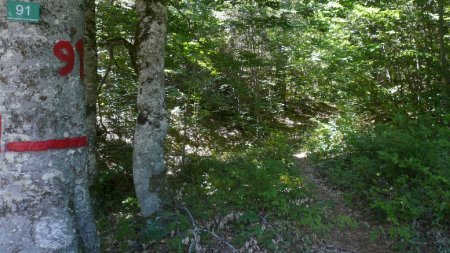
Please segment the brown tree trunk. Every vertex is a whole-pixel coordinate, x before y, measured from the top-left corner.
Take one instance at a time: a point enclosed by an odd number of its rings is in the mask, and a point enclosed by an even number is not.
[[[86,171],[87,141],[85,130],[85,113],[84,90],[81,79],[82,70],[84,22],[83,0],[71,1],[41,1],[41,18],[38,23],[22,22],[13,22],[4,18],[0,19],[0,140],[1,147],[0,160],[0,252],[78,252],[82,250],[89,252],[98,252],[98,238],[91,210]],[[5,11],[7,0],[0,0],[0,8]],[[26,8],[15,9],[24,12]]]
[[[167,10],[164,1],[158,0],[136,0],[136,7],[139,18],[139,25],[136,36],[136,45],[138,76],[139,86],[137,102],[138,115],[134,138],[133,171],[135,189],[144,217],[148,217],[160,210],[167,200],[166,169],[165,167],[163,142],[167,131],[168,125],[165,107],[164,66],[164,55],[165,39],[167,27]]]
[[[96,21],[95,0],[86,0],[85,13],[85,38],[84,36],[85,44],[85,74],[84,79],[87,117],[86,128],[87,135],[89,139],[88,158],[88,168],[89,184],[92,185],[97,174],[96,165],[96,137],[97,133],[96,129],[97,111],[96,107],[97,101],[97,96],[98,77],[97,73],[98,65],[97,45],[96,40]]]

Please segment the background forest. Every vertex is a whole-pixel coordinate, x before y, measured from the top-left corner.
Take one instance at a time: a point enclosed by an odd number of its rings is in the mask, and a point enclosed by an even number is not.
[[[450,9],[446,0],[351,1],[303,0],[180,0],[167,2],[169,12],[166,57],[166,101],[170,119],[170,129],[164,145],[173,205],[151,223],[139,218],[139,209],[134,193],[132,171],[132,148],[136,111],[137,84],[133,48],[137,18],[133,1],[117,0],[97,0],[96,28],[98,61],[97,108],[98,174],[92,188],[95,209],[104,251],[111,252],[228,252],[234,248],[246,252],[319,252],[316,246],[333,237],[334,230],[365,231],[373,242],[389,242],[389,250],[401,252],[450,252],[450,95],[448,54],[450,37],[448,31]],[[301,165],[311,168],[311,173],[342,193],[344,204],[362,212],[365,222],[350,215],[333,216],[330,211],[335,204],[323,200]]]

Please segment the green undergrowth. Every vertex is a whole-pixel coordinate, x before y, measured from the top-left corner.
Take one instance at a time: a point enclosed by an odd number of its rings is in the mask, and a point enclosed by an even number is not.
[[[331,230],[330,226],[323,221],[324,210],[314,202],[310,187],[299,173],[298,169],[293,159],[293,149],[285,135],[274,135],[263,143],[233,152],[207,157],[191,157],[192,163],[177,172],[171,179],[172,188],[177,189],[176,198],[177,202],[187,207],[201,224],[221,231],[230,238],[231,243],[237,247],[243,247],[253,238],[258,242],[258,246],[271,252],[289,252],[293,249],[306,250],[309,244],[309,240],[304,231],[309,229],[312,233],[323,234]],[[229,218],[233,213],[235,218]]]
[[[369,207],[375,219],[379,222],[388,225],[387,233],[397,242],[396,246],[403,252],[422,252],[428,249],[438,252],[449,252],[450,244],[449,238],[450,214],[450,130],[446,121],[441,122],[427,117],[420,117],[416,119],[408,119],[402,116],[398,116],[389,124],[379,124],[372,128],[361,131],[350,131],[337,133],[329,128],[318,131],[319,135],[342,135],[342,142],[335,142],[332,148],[316,153],[320,170],[330,183],[343,190],[348,202],[358,202]],[[316,140],[321,138],[316,136]]]
[[[309,196],[308,186],[299,174],[295,166],[289,145],[276,137],[257,147],[252,147],[232,153],[206,157],[192,157],[193,162],[178,172],[172,179],[173,187],[179,189],[178,193],[182,195],[182,201],[189,202],[194,210],[209,210],[215,213],[220,212],[224,214],[230,210],[250,210],[256,212],[262,211],[273,216],[283,216],[289,214],[292,208],[290,201],[305,198]]]
[[[194,238],[192,221],[189,216],[191,214],[199,228],[204,229],[198,233],[199,245],[206,250],[222,252],[228,250],[226,245],[207,231],[212,231],[238,249],[248,251],[257,249],[272,252],[308,252],[316,237],[326,235],[333,227],[326,220],[326,205],[315,200],[311,188],[300,174],[293,158],[293,147],[284,135],[274,135],[263,143],[231,152],[202,157],[190,156],[191,163],[171,173],[169,181],[173,194],[174,205],[167,208],[151,221],[145,221],[138,217],[139,209],[132,192],[126,197],[122,194],[116,199],[110,199],[107,203],[112,207],[97,215],[101,217],[98,222],[102,237],[104,251],[119,249],[119,252],[187,252]],[[118,182],[111,179],[117,173],[105,177],[105,182]],[[343,219],[341,227],[347,223]]]

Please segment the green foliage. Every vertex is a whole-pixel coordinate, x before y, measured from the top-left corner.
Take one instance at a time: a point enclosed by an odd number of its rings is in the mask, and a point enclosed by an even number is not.
[[[235,210],[250,210],[256,213],[264,211],[271,215],[280,217],[291,214],[291,212],[300,212],[300,208],[293,206],[290,201],[307,197],[309,193],[308,187],[304,181],[295,171],[292,157],[285,137],[276,134],[264,144],[249,148],[231,156],[222,158],[216,157],[205,158],[194,160],[192,164],[178,173],[173,182],[174,188],[178,185],[187,185],[180,189],[181,193],[197,205],[207,205],[211,203],[220,213],[227,213],[231,208]],[[205,204],[201,202],[196,203],[192,199],[205,200]],[[195,182],[184,181],[189,179]],[[248,203],[253,203],[249,207]]]
[[[259,215],[253,211],[250,210],[243,214],[238,220],[244,224],[250,224],[258,222],[260,219]]]
[[[114,222],[105,218],[97,221],[97,226],[101,234],[103,240],[102,245],[104,251],[109,251],[108,247],[114,247],[120,249],[121,252],[126,252],[129,248],[129,242],[138,240],[139,236],[139,230],[141,229],[141,225],[136,220],[136,218],[131,215],[122,213],[116,214],[111,214],[108,219],[114,219]],[[107,245],[111,243],[106,241],[108,240],[113,241],[114,245]]]
[[[240,235],[235,239],[239,244],[254,236],[268,249],[276,251],[271,243],[275,236],[261,234],[261,216],[285,222],[296,227],[282,228],[280,234],[293,240],[283,248],[299,253],[306,249],[293,246],[300,237],[295,229],[300,226],[319,234],[327,233],[332,228],[323,218],[326,207],[300,201],[311,197],[310,189],[295,170],[292,155],[294,148],[289,138],[272,133],[281,131],[287,135],[301,133],[304,149],[315,153],[324,163],[324,172],[331,182],[343,189],[346,203],[361,199],[369,206],[378,220],[393,225],[389,231],[374,231],[373,238],[389,234],[412,244],[419,244],[420,228],[427,227],[448,232],[449,208],[449,130],[448,98],[442,91],[442,77],[448,77],[439,58],[440,49],[448,50],[448,35],[444,39],[443,47],[438,43],[440,31],[438,24],[437,1],[314,1],[246,0],[168,1],[169,20],[166,53],[166,66],[167,107],[170,112],[171,128],[165,145],[169,167],[175,174],[170,179],[179,202],[187,204],[195,216],[205,220],[235,211],[244,212],[235,225]],[[138,20],[132,4],[126,1],[103,1],[98,1],[97,15],[99,66],[99,178],[93,189],[97,213],[103,214],[122,212],[118,221],[122,236],[128,233],[126,226],[134,227],[124,215],[138,212],[136,201],[131,198],[133,192],[131,166],[133,132],[136,115],[136,75],[130,55]],[[178,232],[166,241],[172,251],[183,252],[187,248],[181,241],[191,233],[185,215],[176,212],[168,215],[173,218],[169,226],[161,228],[165,233]],[[145,241],[157,240],[162,231],[145,223],[134,230],[140,230]],[[348,216],[337,217],[336,226],[352,228],[357,225]],[[178,169],[172,157],[187,155],[193,163]],[[445,252],[446,232],[437,245]],[[118,238],[126,246],[126,235]],[[448,22],[448,7],[443,11]]]
[[[344,140],[345,149],[336,149],[335,158],[324,162],[322,168],[332,183],[351,192],[353,197],[367,202],[379,221],[387,222],[392,225],[390,236],[399,237],[410,243],[414,243],[417,238],[417,232],[413,224],[418,224],[425,229],[434,226],[442,227],[449,226],[450,214],[450,160],[449,156],[450,144],[450,132],[448,126],[439,124],[439,122],[424,116],[417,119],[408,119],[402,116],[397,116],[392,124],[379,124],[367,131],[347,133]]]
[[[310,187],[299,174],[293,160],[292,145],[289,139],[284,134],[274,134],[267,140],[241,150],[208,157],[191,157],[192,163],[182,168],[169,178],[176,202],[187,206],[200,226],[212,226],[217,233],[225,232],[231,236],[230,241],[237,246],[241,247],[251,240],[256,240],[259,246],[271,252],[289,252],[293,249],[304,249],[311,242],[307,240],[294,243],[288,243],[304,237],[303,229],[322,235],[330,231],[331,225],[326,223],[323,210],[313,200]],[[123,252],[129,252],[143,244],[155,250],[161,247],[176,252],[187,252],[186,238],[192,238],[192,225],[186,213],[168,210],[158,215],[158,219],[145,222],[134,216],[138,211],[138,205],[131,189],[122,189],[124,192],[115,192],[111,186],[124,184],[133,185],[125,178],[120,178],[123,166],[127,166],[130,161],[126,159],[115,159],[127,154],[108,153],[118,148],[109,148],[101,151],[105,159],[111,162],[108,169],[101,173],[99,179],[102,183],[93,188],[96,196],[105,195],[97,205],[106,205],[97,211],[105,218],[99,220],[100,231],[107,235],[104,240],[112,240]],[[203,245],[214,245],[217,241],[206,233],[201,233],[201,241]],[[110,145],[126,145],[119,142],[110,142]]]
[[[192,157],[192,163],[178,171],[170,180],[172,187],[177,190],[177,201],[184,203],[189,207],[195,217],[199,217],[203,220],[208,220],[218,216],[222,217],[234,212],[242,213],[236,221],[230,221],[229,227],[238,232],[233,242],[241,246],[251,238],[255,238],[259,245],[273,252],[277,252],[274,247],[292,247],[288,245],[277,246],[273,243],[281,236],[291,237],[284,228],[276,227],[269,229],[263,229],[265,219],[270,223],[280,220],[290,223],[289,230],[305,228],[315,233],[323,234],[330,231],[330,225],[326,225],[324,219],[324,213],[317,204],[312,201],[312,194],[310,187],[298,173],[294,164],[291,146],[285,135],[279,134],[274,134],[264,142],[236,152],[208,157]]]
[[[137,81],[137,77],[133,67],[135,62],[131,59],[130,54],[133,50],[134,37],[138,19],[132,4],[128,2],[120,1],[110,1],[102,0],[97,2],[97,23],[98,67],[97,90],[98,94],[97,107],[99,130],[100,135],[106,139],[119,139],[123,141],[132,139],[136,115]]]
[[[239,233],[234,240],[234,243],[240,247],[244,246],[244,244],[248,239],[253,237],[257,240],[259,245],[271,252],[276,252],[276,246],[274,243],[274,239],[276,239],[279,232],[274,229],[266,229],[262,227],[262,225],[256,223],[249,226],[241,227]]]
[[[339,215],[336,219],[337,226],[342,230],[347,229],[356,229],[358,226],[358,222],[351,218],[350,216],[346,215]]]
[[[332,228],[332,224],[328,223],[324,220],[324,216],[323,209],[316,207],[311,207],[311,211],[305,213],[302,217],[300,221],[300,224],[304,225],[307,229],[309,229],[316,234],[320,235],[321,236],[325,236],[330,232]]]
[[[125,142],[119,140],[113,141],[107,141],[100,138],[98,144],[98,161],[97,166],[98,174],[96,178],[96,181],[91,188],[91,194],[96,212],[102,215],[106,215],[110,212],[114,212],[118,210],[122,210],[128,212],[132,212],[138,210],[138,202],[129,196],[133,196],[134,192],[132,173],[132,146]]]

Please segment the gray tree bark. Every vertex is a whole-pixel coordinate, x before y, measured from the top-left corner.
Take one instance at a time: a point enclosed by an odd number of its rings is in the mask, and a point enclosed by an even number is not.
[[[142,213],[144,217],[148,217],[161,209],[167,200],[166,169],[163,154],[163,144],[166,134],[168,126],[167,117],[165,109],[164,72],[164,55],[165,39],[167,27],[167,10],[164,1],[156,0],[136,0],[136,7],[139,18],[139,25],[136,36],[136,47],[139,88],[137,102],[138,115],[134,138],[133,171],[135,189],[141,208]]]
[[[98,74],[97,76],[98,63],[98,59],[96,37],[96,24],[95,17],[96,19],[95,0],[86,0],[85,13],[85,35],[84,39],[85,43],[85,72],[84,81],[85,87],[86,109],[87,115],[86,126],[86,130],[89,141],[88,162],[88,166],[89,184],[92,185],[97,175],[96,162],[96,137],[97,133],[96,129],[97,115],[97,110],[96,108],[97,100]]]
[[[100,247],[90,204],[86,169],[87,155],[85,131],[85,111],[84,90],[79,71],[84,29],[83,0],[63,0],[61,1],[41,1],[41,19],[39,23],[25,23],[8,21],[3,16],[0,20],[0,157],[0,252],[61,252],[98,252]],[[6,0],[0,0],[0,9],[6,10]],[[74,67],[72,72],[70,66],[73,62]]]

